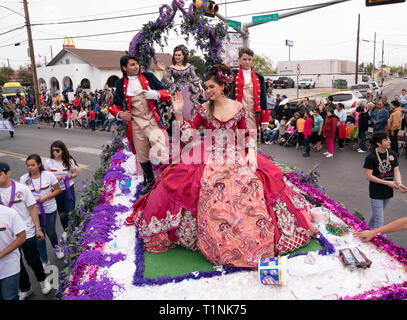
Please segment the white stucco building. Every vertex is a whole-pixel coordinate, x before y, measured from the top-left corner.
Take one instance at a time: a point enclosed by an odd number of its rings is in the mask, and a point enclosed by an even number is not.
[[[311,78],[314,80],[317,87],[331,87],[333,81],[340,79],[346,80],[349,87],[355,83],[355,72],[356,64],[354,61],[350,61],[330,59],[324,60],[309,60],[287,61],[279,61],[277,64],[277,74],[280,76],[291,76],[296,82],[297,72],[297,65],[300,65],[300,70],[301,74],[300,77]],[[358,76],[358,82],[361,83],[361,73]]]
[[[58,94],[62,92],[64,87],[71,87],[74,92],[79,85],[86,91],[93,91],[102,89],[106,87],[114,87],[115,81],[122,77],[122,73],[120,69],[120,58],[126,53],[122,51],[85,49],[80,49],[65,46],[45,67],[37,68],[37,73],[40,92],[45,89],[46,91],[50,90],[52,94],[56,93]],[[170,65],[172,56],[168,54],[157,53],[157,59],[166,66]],[[158,69],[151,66],[151,70],[161,79],[162,75]]]

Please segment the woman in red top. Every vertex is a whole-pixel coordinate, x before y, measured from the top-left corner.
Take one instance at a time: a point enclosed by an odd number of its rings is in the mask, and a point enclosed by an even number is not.
[[[305,121],[303,134],[305,139],[304,144],[306,148],[305,152],[303,155],[303,157],[310,157],[310,140],[312,132],[313,122],[312,112],[306,112],[304,115],[304,117]]]
[[[334,113],[334,108],[332,107],[328,107],[327,111],[327,115],[324,126],[323,130],[323,134],[326,140],[328,148],[328,151],[323,154],[325,154],[327,158],[333,157],[334,143],[334,139],[336,134],[338,119],[336,115]]]

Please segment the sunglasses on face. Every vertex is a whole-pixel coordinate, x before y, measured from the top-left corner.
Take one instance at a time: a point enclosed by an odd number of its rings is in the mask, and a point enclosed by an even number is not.
[[[53,154],[54,152],[58,152],[57,153],[61,152],[61,149],[52,149]]]

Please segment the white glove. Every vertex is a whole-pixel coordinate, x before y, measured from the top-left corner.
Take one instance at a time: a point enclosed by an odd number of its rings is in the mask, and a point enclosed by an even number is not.
[[[158,100],[160,97],[160,95],[158,91],[154,90],[143,90],[145,98],[147,99]]]

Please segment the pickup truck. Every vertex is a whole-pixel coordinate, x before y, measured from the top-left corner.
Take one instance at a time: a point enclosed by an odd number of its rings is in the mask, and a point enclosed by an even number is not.
[[[363,84],[358,84],[351,86],[350,90],[353,91],[359,91],[365,99],[369,102],[373,100],[374,99],[374,95],[375,93],[373,87],[370,83],[361,83]]]
[[[298,88],[308,88],[308,89],[312,87],[313,88],[315,88],[315,81],[310,78],[300,78],[298,84]]]
[[[289,87],[294,88],[295,84],[293,79],[289,77],[279,77],[278,79],[273,81],[273,87],[276,88],[280,87],[284,88],[288,88]]]
[[[382,90],[377,83],[378,82],[372,81],[369,83],[371,84],[374,91],[373,98],[377,100],[378,98],[382,96]]]

